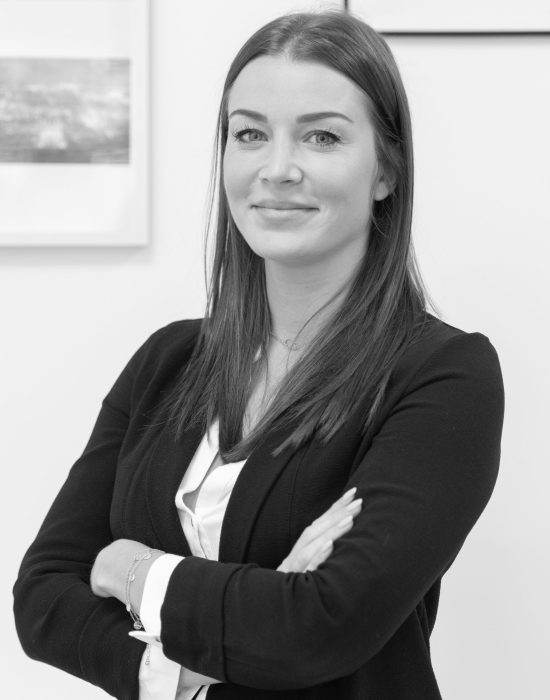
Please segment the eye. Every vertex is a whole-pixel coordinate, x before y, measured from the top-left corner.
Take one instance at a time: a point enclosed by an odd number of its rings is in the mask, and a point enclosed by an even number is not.
[[[311,136],[318,136],[323,138],[324,140],[316,143],[323,148],[329,148],[334,146],[342,140],[340,136],[335,132],[329,129],[312,132]]]
[[[317,141],[316,145],[323,149],[327,149],[332,148],[343,140],[341,136],[331,129],[319,130],[311,132],[306,136],[306,141],[313,137],[318,137],[322,140]],[[250,126],[246,125],[243,129],[231,131],[231,133],[235,141],[245,144],[250,144],[262,141],[261,137],[264,133]],[[249,139],[244,137],[250,136]]]
[[[233,131],[231,133],[235,141],[242,143],[252,143],[257,141],[260,139],[254,138],[250,140],[243,139],[247,134],[258,135],[262,133],[258,130],[250,126],[246,125],[243,129],[239,130]]]

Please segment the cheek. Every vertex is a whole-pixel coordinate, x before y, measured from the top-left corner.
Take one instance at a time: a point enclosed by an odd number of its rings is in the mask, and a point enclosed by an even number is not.
[[[227,198],[231,202],[232,198],[233,200],[236,185],[235,178],[235,173],[233,161],[230,156],[224,155],[223,162],[223,185]]]
[[[374,180],[375,167],[365,167],[365,161],[360,162],[347,163],[342,167],[333,170],[323,184],[323,190],[320,194],[320,199],[326,203],[327,225],[343,227],[343,229],[352,232],[364,229],[370,217],[370,197]]]
[[[325,190],[327,199],[330,198],[341,204],[342,208],[350,208],[354,210],[368,208],[370,197],[375,179],[376,165],[368,160],[358,160],[344,163],[341,167],[332,169],[327,178]]]
[[[230,158],[224,158],[223,165],[223,187],[230,213],[236,225],[241,232],[245,231],[246,227],[246,215],[245,206],[248,200],[248,188],[243,177],[242,170],[235,167],[234,159]]]
[[[247,171],[234,155],[226,152],[223,161],[223,178],[224,186],[228,199],[233,199],[245,195],[248,186],[249,178]]]

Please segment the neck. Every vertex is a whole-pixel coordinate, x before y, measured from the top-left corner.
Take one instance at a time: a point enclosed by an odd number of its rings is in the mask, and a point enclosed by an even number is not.
[[[329,273],[325,270],[297,270],[266,261],[265,267],[266,281],[266,288],[271,316],[272,332],[282,340],[295,338],[303,328],[296,341],[300,345],[312,339],[331,314],[340,306],[349,288],[352,277],[349,272],[342,274],[335,271]]]

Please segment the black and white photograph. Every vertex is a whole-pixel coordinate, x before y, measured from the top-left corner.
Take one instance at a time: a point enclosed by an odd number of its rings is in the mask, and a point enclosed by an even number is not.
[[[2,697],[17,700],[539,700],[547,698],[550,609],[549,411],[550,283],[550,29],[547,2],[356,0],[0,0],[0,290],[3,335],[0,345],[0,461],[5,473],[0,525],[3,538],[0,595]]]
[[[0,58],[0,163],[130,163],[130,61],[125,59]]]
[[[118,247],[146,246],[150,238],[150,148],[149,45],[150,41],[149,0],[0,0],[0,248],[19,247]]]
[[[410,34],[419,33],[490,33],[494,32],[513,33],[532,33],[550,31],[550,4],[545,0],[444,0],[376,0],[347,0],[347,6],[351,11],[362,15],[380,31],[386,33]]]

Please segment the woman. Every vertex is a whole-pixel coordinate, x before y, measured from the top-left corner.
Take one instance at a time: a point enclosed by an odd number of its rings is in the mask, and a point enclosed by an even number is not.
[[[288,14],[264,26],[247,41],[230,66],[220,107],[217,237],[207,312],[204,320],[178,321],[158,330],[136,352],[104,400],[88,445],[72,469],[23,562],[14,590],[17,627],[25,652],[102,687],[117,698],[357,698],[434,700],[441,697],[430,661],[429,637],[434,624],[441,580],[490,498],[498,471],[504,399],[498,355],[486,336],[454,328],[427,312],[426,295],[416,269],[410,236],[413,183],[412,137],[407,101],[395,61],[382,38],[361,21],[342,11]]]

